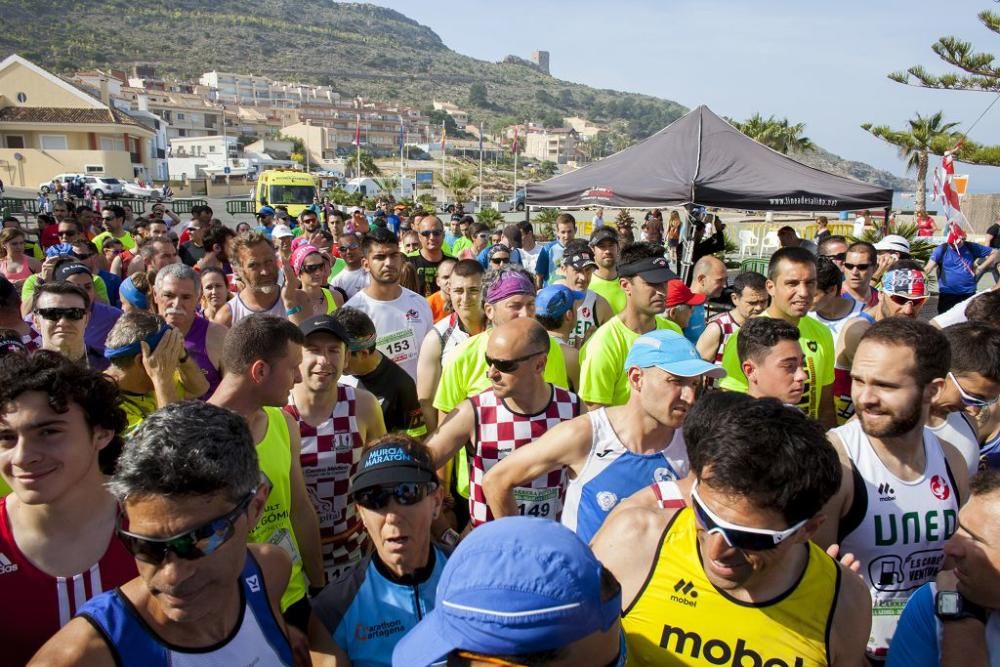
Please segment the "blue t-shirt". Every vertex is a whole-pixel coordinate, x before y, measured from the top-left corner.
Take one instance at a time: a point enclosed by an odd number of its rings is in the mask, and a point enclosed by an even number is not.
[[[949,294],[972,294],[976,292],[976,282],[974,264],[976,260],[987,256],[992,252],[992,248],[971,242],[963,242],[957,253],[954,247],[948,244],[939,245],[932,253],[931,259],[942,268],[938,273],[938,285],[940,293]]]
[[[542,280],[545,285],[549,285],[563,278],[559,270],[565,249],[566,248],[557,241],[551,241],[543,247],[539,254],[535,268],[535,272]]]
[[[706,313],[704,304],[699,304],[692,307],[692,311],[687,326],[683,330],[684,335],[692,344],[697,344],[699,338],[706,328]]]

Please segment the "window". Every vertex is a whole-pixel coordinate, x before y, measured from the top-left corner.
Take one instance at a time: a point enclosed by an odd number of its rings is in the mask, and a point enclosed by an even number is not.
[[[208,148],[209,153],[214,153],[216,147],[213,145],[209,145]]]
[[[6,148],[11,149],[25,149],[25,141],[23,135],[7,135],[5,139]]]
[[[123,138],[102,136],[100,139],[100,150],[105,151],[125,151],[125,146]]]
[[[179,111],[176,115],[177,120],[183,120],[186,118],[185,117],[184,113],[180,113]]]
[[[40,135],[40,144],[42,150],[67,150],[68,146],[66,135]]]

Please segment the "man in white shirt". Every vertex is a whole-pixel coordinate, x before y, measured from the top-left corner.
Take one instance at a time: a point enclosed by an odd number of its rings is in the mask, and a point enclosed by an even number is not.
[[[376,227],[362,242],[363,266],[370,276],[370,283],[346,302],[344,307],[353,307],[365,312],[375,323],[377,333],[376,348],[405,371],[416,381],[419,350],[424,337],[433,325],[432,313],[426,300],[414,292],[401,286],[399,280],[403,259],[396,236],[389,230]]]
[[[341,259],[345,262],[346,266],[329,281],[330,288],[338,289],[344,293],[345,299],[349,299],[362,289],[368,286],[369,282],[368,272],[363,265],[363,257],[360,247],[360,243],[357,235],[349,232],[342,232],[338,239],[338,247]]]

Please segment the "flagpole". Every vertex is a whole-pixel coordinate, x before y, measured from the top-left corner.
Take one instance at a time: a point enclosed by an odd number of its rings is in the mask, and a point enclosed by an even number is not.
[[[357,102],[358,110],[356,122],[356,133],[355,137],[356,141],[356,156],[357,160],[356,164],[357,170],[356,176],[359,180],[359,186],[360,188],[361,168],[361,130],[360,126],[361,118],[361,102],[360,98],[357,98]]]
[[[515,125],[514,138],[512,146],[512,150],[514,154],[514,183],[513,181],[514,189],[513,199],[516,209],[517,185],[518,155],[518,129]]]
[[[482,208],[482,194],[483,172],[483,126],[480,122],[479,131],[479,177],[478,200],[478,207],[480,211]]]
[[[442,155],[441,170],[442,189],[445,190],[444,186],[443,184],[446,174],[446,125],[444,121],[442,123],[441,148]],[[447,196],[447,192],[445,191],[445,195]]]

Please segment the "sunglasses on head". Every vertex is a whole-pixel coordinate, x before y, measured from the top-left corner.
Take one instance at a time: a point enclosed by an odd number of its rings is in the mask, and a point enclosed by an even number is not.
[[[437,488],[437,482],[402,482],[391,486],[377,486],[369,487],[353,493],[353,498],[358,505],[369,510],[380,510],[388,506],[391,499],[395,499],[398,504],[405,506],[411,506],[420,502]]]
[[[86,312],[85,308],[61,308],[56,307],[52,308],[37,308],[34,310],[35,314],[48,321],[58,321],[62,319],[67,319],[73,321],[77,321],[82,320]]]
[[[488,367],[492,367],[502,373],[511,373],[515,372],[521,363],[534,357],[547,352],[547,349],[542,351],[538,351],[518,358],[506,360],[492,358],[488,355],[484,355]]]
[[[915,307],[921,305],[927,301],[927,297],[911,299],[901,295],[895,294],[889,294],[888,297],[893,303],[899,306],[904,306],[909,303],[913,303]]]
[[[703,502],[697,493],[698,482],[692,485],[691,494],[692,504],[697,522],[708,534],[720,534],[729,546],[736,549],[751,551],[763,551],[772,550],[790,537],[807,523],[808,519],[802,520],[784,531],[778,531],[745,527],[727,522],[713,513]]]
[[[952,372],[948,372],[948,377],[955,385],[959,392],[963,404],[967,407],[973,407],[982,408],[989,407],[997,403],[1000,397],[995,397],[992,399],[985,399],[981,397],[971,395],[966,392]]]
[[[325,263],[320,263],[318,264],[304,265],[300,268],[303,273],[312,274],[322,270],[325,266]]]
[[[840,262],[845,262],[847,253],[842,251],[842,253],[830,254],[826,255],[822,255],[822,257],[830,260]]]
[[[443,235],[443,230],[437,229],[429,230],[420,231],[419,234],[424,237],[439,236]]]
[[[187,532],[168,538],[151,538],[130,533],[122,528],[120,517],[117,533],[124,546],[135,558],[144,562],[156,565],[163,563],[168,553],[174,553],[177,557],[187,560],[194,560],[210,555],[235,535],[235,523],[246,510],[257,491],[252,491],[231,511]]]
[[[844,266],[846,269],[851,270],[866,271],[871,267],[871,263],[852,264],[845,261]]]

